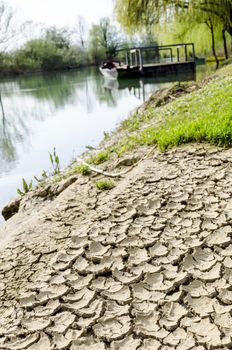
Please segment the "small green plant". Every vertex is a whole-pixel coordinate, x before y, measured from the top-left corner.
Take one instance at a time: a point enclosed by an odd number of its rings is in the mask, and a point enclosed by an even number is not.
[[[96,185],[97,189],[102,190],[100,191],[112,189],[115,185],[113,181],[106,179],[102,179],[104,180],[100,180],[96,182]]]
[[[53,175],[52,180],[53,183],[58,183],[64,179],[65,179],[65,177],[62,173],[58,173],[58,174]]]
[[[59,174],[60,172],[60,162],[58,154],[57,155],[56,150],[54,146],[53,153],[51,153],[49,152],[50,161],[53,169],[53,175]]]
[[[36,176],[34,176],[34,179],[39,183],[43,182],[45,180],[48,178],[48,171],[47,173],[44,169],[41,174],[41,178],[39,178]]]
[[[88,145],[86,145],[85,148],[89,150],[95,150],[95,147]]]
[[[28,184],[24,178],[22,178],[22,182],[23,190],[19,189],[18,187],[17,192],[17,193],[22,196],[26,194],[27,193],[32,190],[32,185],[33,187],[32,179]]]
[[[104,132],[104,138],[105,140],[109,140],[110,138],[110,133],[109,132],[105,132],[104,130],[103,134]]]
[[[76,162],[68,171],[66,174],[67,176],[71,176],[76,174],[89,175],[91,171],[88,165],[82,164],[78,164],[77,166]]]
[[[86,175],[90,174],[90,169],[88,165],[82,164],[75,167],[75,169],[76,173],[83,174],[81,175]]]
[[[90,157],[90,158],[89,162],[93,164],[98,165],[104,162],[109,159],[109,152],[106,150],[98,152],[96,155]]]

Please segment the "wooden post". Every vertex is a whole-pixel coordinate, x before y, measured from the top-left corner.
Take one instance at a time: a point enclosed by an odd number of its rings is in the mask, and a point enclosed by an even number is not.
[[[193,60],[195,63],[195,48],[193,43],[192,45],[192,54]]]
[[[135,65],[137,68],[138,64],[138,57],[137,50],[135,50]]]
[[[187,62],[188,58],[187,49],[187,45],[185,43],[185,62]]]
[[[138,51],[139,55],[139,59],[140,71],[144,70],[143,69],[143,61],[142,56],[140,48]]]
[[[126,60],[126,65],[128,66],[129,65],[128,52],[126,50],[126,58],[125,56]]]
[[[177,61],[178,63],[180,59],[179,48],[180,47],[177,47]]]
[[[171,60],[172,63],[173,61],[173,55],[172,48],[170,48]]]

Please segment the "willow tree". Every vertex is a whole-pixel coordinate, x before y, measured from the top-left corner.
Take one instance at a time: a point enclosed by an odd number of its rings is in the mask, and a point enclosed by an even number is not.
[[[203,25],[207,29],[207,33],[204,29],[200,35],[200,40],[203,40],[204,37],[210,37],[206,33],[210,34],[211,44],[212,53],[215,59],[216,63],[216,69],[219,65],[219,62],[216,51],[216,42],[218,39],[218,33],[222,28],[221,22],[220,24],[216,15],[212,13],[203,11],[198,8],[193,7],[189,7],[187,11],[182,11],[176,15],[173,19],[173,26],[179,24],[179,31],[182,35],[185,40],[189,32],[192,32],[194,40],[198,40],[199,32],[197,35],[193,35],[197,32],[194,31],[199,28],[200,25],[203,30]]]
[[[213,17],[216,21],[222,25],[222,36],[225,55],[226,58],[228,58],[228,53],[226,41],[226,31],[231,37],[232,35],[232,0],[222,0],[224,1],[213,0],[211,4],[207,1],[205,5],[201,7],[202,11],[207,13]]]
[[[159,21],[160,17],[160,8],[161,10],[160,4],[161,0],[116,0],[115,10],[117,18],[119,22],[130,34],[135,30],[143,29],[145,27],[150,27]]]
[[[232,37],[232,0],[162,0],[117,0],[115,9],[118,21],[129,31],[140,29],[148,25],[154,25],[159,23],[161,32],[166,23],[188,23],[190,28],[199,24],[200,23],[204,23],[208,28],[211,34],[212,50],[217,62],[217,59],[215,45],[215,28],[220,26],[224,45],[225,56],[228,57],[225,32],[228,32]]]
[[[165,17],[168,20],[175,15],[186,13],[189,11],[195,11],[207,14],[212,17],[216,18],[223,26],[225,31],[227,31],[232,37],[232,0],[116,0],[115,10],[118,20],[123,26],[129,30],[143,26],[147,24],[149,25],[157,23]]]

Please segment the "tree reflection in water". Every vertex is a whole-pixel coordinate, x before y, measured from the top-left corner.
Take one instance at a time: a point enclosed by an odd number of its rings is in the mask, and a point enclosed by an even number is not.
[[[129,80],[114,82],[113,86],[106,86],[100,72],[95,68],[62,73],[42,74],[0,80],[0,203],[0,207],[14,197],[18,183],[24,177],[29,180],[43,170],[49,168],[48,152],[56,147],[65,164],[71,161],[71,157],[79,154],[85,150],[86,145],[96,146],[103,136],[104,131],[109,132],[136,107],[155,90],[164,85],[153,79],[141,80]]]
[[[1,84],[0,105],[0,173],[7,173],[13,168],[19,157],[18,152],[19,144],[26,150],[30,148],[30,135],[34,133],[30,125],[32,120],[44,121],[49,116],[53,116],[56,110],[61,108],[67,104],[69,99],[72,104],[72,97],[75,93],[75,87],[69,84],[58,75],[54,77],[39,76],[27,78],[20,78],[13,82],[6,82]]]

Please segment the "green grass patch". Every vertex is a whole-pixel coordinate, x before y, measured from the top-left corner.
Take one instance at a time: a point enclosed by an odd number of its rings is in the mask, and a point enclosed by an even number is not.
[[[93,164],[98,165],[108,160],[109,158],[109,152],[106,148],[105,150],[100,151],[95,155],[93,155],[89,158],[87,162]]]
[[[92,172],[91,171],[88,165],[82,164],[78,164],[80,165],[75,164],[75,166],[74,164],[69,172],[69,175],[80,174],[84,175],[88,175]]]
[[[150,126],[140,131],[134,132],[127,136],[117,145],[115,145],[114,150],[119,156],[128,151],[141,145],[149,145],[156,144],[162,151],[172,147],[191,142],[208,142],[215,145],[227,147],[232,145],[232,76],[224,76],[216,79],[210,82],[201,89],[190,94],[185,95],[162,107],[153,109],[153,112],[149,111]],[[224,74],[231,72],[231,67],[224,67],[221,73]]]
[[[113,181],[106,179],[102,179],[104,180],[100,180],[96,182],[96,185],[97,189],[102,190],[100,191],[106,190],[113,189],[111,188],[115,187],[115,185]]]
[[[150,121],[150,120],[153,116],[152,111],[153,113],[153,109],[149,106],[147,106],[145,111],[142,113],[138,115],[138,113],[134,113],[130,118],[126,119],[123,121],[121,123],[118,130],[121,131],[125,130],[131,132],[139,130],[142,124],[143,124]]]

